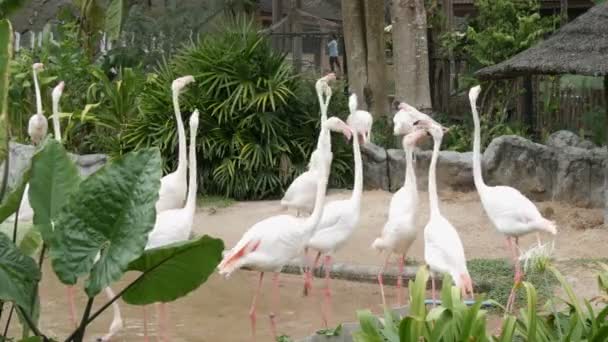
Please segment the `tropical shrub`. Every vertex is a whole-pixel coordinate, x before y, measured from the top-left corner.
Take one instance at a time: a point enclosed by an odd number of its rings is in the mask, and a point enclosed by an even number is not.
[[[4,196],[0,205],[0,222],[16,211],[22,195],[25,183],[29,181],[29,199],[34,212],[34,225],[29,231],[40,235],[43,242],[38,263],[31,257],[40,246],[32,248],[31,244],[35,239],[17,244],[18,225],[14,226],[12,238],[0,231],[0,301],[11,302],[23,325],[44,341],[48,339],[38,327],[39,309],[38,286],[41,279],[40,268],[47,250],[54,272],[60,281],[67,285],[77,285],[79,278],[88,299],[80,325],[65,341],[83,341],[85,329],[109,304],[96,311],[92,311],[92,304],[102,289],[121,279],[127,271],[139,272],[139,276],[116,295],[109,303],[121,298],[129,304],[142,305],[161,301],[168,302],[182,297],[199,287],[217,267],[224,247],[222,241],[205,236],[185,242],[144,251],[149,233],[153,228],[156,217],[154,206],[157,200],[161,173],[160,153],[154,149],[143,149],[117,158],[100,170],[85,179],[81,179],[75,165],[61,144],[49,138],[35,153],[31,166],[13,192]]]
[[[179,51],[171,61],[160,66],[155,77],[148,82],[141,99],[140,114],[128,127],[126,137],[129,147],[159,146],[163,156],[170,167],[175,165],[177,137],[171,99],[170,84],[174,78],[185,75],[193,75],[196,80],[180,98],[185,119],[195,107],[201,111],[201,127],[198,148],[200,152],[200,173],[204,179],[204,191],[240,199],[257,199],[280,194],[297,172],[303,168],[314,145],[318,134],[318,109],[308,113],[305,107],[312,108],[312,103],[304,104],[298,95],[309,91],[293,73],[283,55],[272,48],[268,39],[258,33],[258,29],[250,18],[238,16],[224,24],[221,31]],[[336,166],[346,168],[338,156]]]

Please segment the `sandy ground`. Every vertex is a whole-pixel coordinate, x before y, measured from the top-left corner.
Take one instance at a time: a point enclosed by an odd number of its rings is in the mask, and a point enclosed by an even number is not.
[[[558,234],[555,238],[555,251],[557,259],[608,257],[608,230],[600,229],[603,219],[602,210],[577,208],[553,202],[536,203],[541,210],[558,223]],[[505,247],[505,240],[493,227],[484,212],[476,192],[463,193],[455,192],[445,192],[440,194],[440,211],[458,230],[468,259],[481,258],[505,258],[509,256]],[[257,202],[239,202],[227,208],[214,210],[200,209],[196,217],[194,230],[198,234],[206,234],[223,239],[227,248],[231,248],[251,225],[266,217],[281,213],[278,201],[261,201]],[[392,194],[384,191],[366,191],[363,195],[360,225],[348,243],[335,256],[336,262],[379,265],[383,259],[370,246],[374,239],[378,237],[386,220],[388,208]],[[420,195],[420,214],[417,221],[419,235],[408,256],[419,261],[423,261],[423,229],[428,217],[428,194],[423,191]],[[331,191],[329,200],[341,199],[350,196],[350,191]],[[535,243],[535,238],[531,235],[520,240],[521,247],[529,246]],[[555,237],[544,235],[542,240],[551,240]]]
[[[206,284],[192,294],[169,305],[170,323],[173,341],[247,341],[251,339],[248,312],[257,273],[243,271],[235,273],[229,280],[213,275]],[[594,270],[587,264],[570,261],[566,259],[608,257],[608,231],[601,229],[602,211],[597,209],[582,209],[546,202],[537,204],[546,213],[553,212],[552,218],[558,222],[559,232],[555,240],[557,258],[562,263],[577,293],[589,297],[595,294]],[[459,231],[468,258],[502,258],[508,256],[501,237],[489,223],[475,193],[462,193],[446,192],[441,195],[441,210]],[[226,208],[199,208],[195,221],[195,232],[225,239],[226,247],[232,247],[246,229],[259,220],[281,212],[277,201],[240,202]],[[324,283],[316,278],[314,296],[307,298],[301,297],[302,280],[299,276],[281,275],[280,310],[278,316],[278,331],[299,339],[321,328],[319,289]],[[391,194],[383,191],[369,191],[364,193],[360,226],[349,243],[336,256],[336,261],[364,264],[379,264],[383,259],[368,246],[382,229]],[[356,310],[366,308],[379,313],[381,300],[377,285],[337,281],[332,282],[334,298],[332,325],[342,322],[356,320]],[[42,303],[42,330],[53,336],[65,338],[69,332],[65,290],[58,282],[46,263],[41,289]],[[121,303],[126,328],[113,340],[118,341],[143,340],[142,309]],[[265,279],[263,296],[259,299],[258,341],[271,341],[268,317],[271,291],[271,278],[269,274]],[[422,228],[428,216],[427,194],[422,192],[419,223],[420,234],[409,256],[419,261],[423,261]],[[87,341],[92,341],[103,333],[111,321],[112,311],[107,311],[91,327],[87,334]],[[330,200],[348,197],[349,191],[332,191]],[[396,299],[395,288],[389,287],[387,293],[389,302],[394,303]],[[84,308],[85,298],[81,290],[78,300],[79,308]],[[522,245],[532,245],[535,239],[529,237],[522,240]],[[153,318],[150,327],[151,336],[155,336],[156,325]],[[117,291],[125,285],[124,281],[114,286]],[[489,327],[495,326],[497,320],[491,317]],[[96,306],[106,302],[104,298],[98,300]],[[543,239],[553,239],[545,235]]]

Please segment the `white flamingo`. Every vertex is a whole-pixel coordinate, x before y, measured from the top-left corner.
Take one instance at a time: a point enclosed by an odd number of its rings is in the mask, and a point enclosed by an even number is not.
[[[399,109],[395,114],[393,118],[394,128],[394,135],[402,135],[411,133],[414,129],[416,122],[423,120],[431,123],[438,127],[441,127],[445,133],[448,129],[439,124],[428,115],[419,111],[412,106],[404,102],[401,102],[398,107]]]
[[[452,278],[456,286],[459,287],[465,296],[468,292],[472,298],[473,293],[472,282],[467,268],[465,255],[462,243],[457,231],[447,219],[440,214],[436,182],[436,167],[441,141],[443,136],[443,132],[440,126],[435,125],[428,121],[422,121],[416,125],[424,128],[432,135],[434,141],[434,145],[431,163],[429,169],[429,180],[428,187],[430,207],[430,218],[424,229],[424,240],[425,244],[424,255],[426,262],[433,274],[431,278],[432,284],[432,293],[433,303],[436,303],[435,278],[435,273],[448,273]]]
[[[42,63],[34,63],[32,68],[33,70],[33,76],[35,88],[36,100],[36,114],[32,115],[29,120],[28,125],[28,133],[34,145],[40,144],[46,135],[48,130],[48,124],[47,119],[43,114],[41,97],[37,74],[44,67]]]
[[[189,84],[194,82],[194,77],[189,75],[175,79],[172,83],[172,95],[175,117],[177,125],[178,139],[178,161],[177,170],[162,177],[159,193],[159,198],[156,204],[156,209],[157,213],[165,210],[182,208],[186,197],[187,187],[187,161],[186,140],[185,131],[180,110],[179,101],[179,96],[185,87]]]
[[[326,286],[324,290],[325,294],[325,308],[322,313],[323,321],[326,327],[329,322],[329,315],[331,307],[331,298],[330,279],[329,275],[332,256],[336,251],[343,247],[346,242],[352,235],[357,226],[359,221],[363,183],[363,172],[361,154],[359,142],[359,132],[353,131],[353,149],[355,168],[355,174],[354,185],[351,198],[345,200],[333,201],[326,204],[323,211],[323,215],[316,231],[306,245],[306,249],[313,249],[317,251],[317,255],[313,264],[312,269],[313,271],[316,267],[322,254],[325,255],[324,266],[325,272]],[[309,270],[305,283],[304,293],[306,294],[312,286],[312,272]]]
[[[386,257],[384,265],[378,274],[378,280],[382,297],[383,306],[386,307],[386,301],[384,292],[382,274],[389,262],[391,254],[397,254],[399,259],[399,271],[397,283],[398,299],[398,305],[402,305],[402,296],[401,292],[402,282],[402,277],[405,257],[410,247],[415,240],[418,232],[416,228],[415,221],[418,211],[418,193],[417,189],[416,176],[413,163],[413,153],[417,141],[426,135],[425,130],[417,130],[403,137],[402,143],[406,154],[406,165],[405,180],[403,186],[393,195],[390,203],[388,219],[383,228],[381,236],[373,242],[372,247],[377,250],[382,252],[386,252]]]
[[[349,109],[350,113],[347,119],[347,123],[354,131],[359,132],[363,135],[363,145],[371,140],[371,131],[373,123],[373,118],[371,114],[367,111],[361,110],[357,110],[358,104],[357,96],[354,92],[349,98]]]
[[[324,151],[323,155],[331,157],[331,138],[329,133],[324,133],[323,128],[323,124],[328,120],[327,115],[327,111],[332,92],[329,82],[335,79],[335,74],[331,73],[317,80],[315,87],[319,101],[321,110],[321,131],[320,131],[316,149],[311,156],[307,171],[301,174],[296,178],[292,182],[286,191],[281,201],[281,207],[295,209],[298,217],[301,211],[310,213],[315,205],[314,201],[316,192],[317,176],[316,166],[318,162],[317,159],[321,154],[315,152],[322,149]]]
[[[470,89],[469,98],[475,127],[473,147],[473,158],[474,180],[482,204],[488,216],[498,231],[506,236],[508,246],[511,252],[515,268],[514,285],[507,303],[507,313],[511,309],[515,299],[515,288],[521,281],[523,277],[517,251],[519,236],[535,232],[547,232],[555,235],[557,231],[555,223],[544,218],[533,203],[518,190],[508,186],[489,186],[485,184],[482,176],[480,144],[480,126],[479,117],[476,106],[476,101],[481,89],[480,85]],[[540,237],[536,236],[540,245]]]
[[[319,156],[320,163],[316,166],[318,172],[315,203],[315,207],[309,217],[303,218],[290,215],[278,215],[263,220],[255,224],[246,232],[235,246],[226,254],[218,267],[219,273],[228,276],[239,268],[246,267],[260,272],[259,281],[252,302],[249,314],[251,322],[252,333],[255,338],[256,324],[256,304],[261,288],[264,272],[274,272],[273,283],[275,288],[273,292],[275,297],[274,310],[270,315],[272,331],[276,340],[276,328],[275,313],[278,308],[279,289],[278,276],[283,266],[301,254],[305,244],[314,233],[322,217],[328,178],[331,165],[331,155],[329,156]],[[324,150],[318,150],[317,154],[324,154]],[[327,125],[331,118],[321,125]]]
[[[148,237],[148,241],[145,250],[149,249],[156,248],[183,241],[188,240],[191,234],[196,207],[197,179],[196,138],[199,122],[199,111],[195,110],[191,116],[189,123],[190,129],[189,172],[189,184],[185,206],[181,208],[168,210],[157,213],[155,225]],[[168,334],[166,308],[165,303],[159,303],[157,306],[158,311],[159,333],[161,341],[169,341]],[[145,306],[144,309],[144,337],[146,341],[148,340],[147,331],[147,320]]]
[[[59,108],[59,104],[64,88],[65,84],[62,80],[52,91],[52,108],[53,112],[52,116],[54,133],[55,139],[59,142],[61,142],[60,121],[59,115],[60,113]]]
[[[53,102],[53,118],[55,139],[59,142],[61,142],[58,114],[58,104],[64,88],[64,82],[60,82],[53,90],[52,94]],[[34,213],[29,201],[29,183],[26,184],[19,209],[18,216],[20,222],[32,222]],[[44,137],[48,128],[47,118],[44,118],[45,133],[40,138],[35,135],[38,133],[30,133],[38,131],[32,127],[38,126],[38,118],[36,118],[38,114],[36,114],[30,118],[28,129],[28,132],[32,141],[41,141]],[[36,74],[38,70],[42,69],[42,63],[36,63],[33,68],[34,72],[34,78],[36,90],[36,102],[37,110],[40,114],[42,111],[42,106],[39,87]],[[14,222],[15,214],[13,214],[6,220],[10,222]]]

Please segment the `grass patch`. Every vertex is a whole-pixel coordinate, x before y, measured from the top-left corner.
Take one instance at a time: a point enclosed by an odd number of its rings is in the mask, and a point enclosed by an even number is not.
[[[468,268],[474,283],[476,293],[485,293],[487,299],[492,299],[503,305],[507,302],[513,283],[514,270],[512,264],[506,259],[474,259],[468,261]],[[525,275],[525,281],[532,283],[537,290],[538,298],[538,303],[543,303],[552,296],[555,285],[557,285],[557,279],[548,271],[542,274],[531,272]],[[525,289],[521,286],[517,292],[516,302],[520,305],[525,302]]]
[[[202,195],[204,196],[199,196],[197,202],[197,206],[202,207],[225,208],[229,207],[235,203],[234,199],[222,196],[212,195]]]

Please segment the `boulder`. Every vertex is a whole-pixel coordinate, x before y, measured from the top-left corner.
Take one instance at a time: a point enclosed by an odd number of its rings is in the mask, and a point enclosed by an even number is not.
[[[389,187],[388,167],[387,158],[387,153],[385,149],[372,143],[366,143],[361,147],[363,165],[364,187],[366,190],[379,189],[388,189]]]
[[[29,165],[35,150],[34,146],[11,142],[9,149],[9,174],[8,181],[9,187],[12,187],[20,178],[22,174]],[[78,155],[70,153],[70,157],[74,160],[79,169],[81,176],[85,177],[93,173],[102,167],[107,162],[108,158],[106,155],[102,154]],[[2,163],[2,170],[4,167]]]
[[[437,170],[437,182],[439,187],[448,187],[455,190],[466,191],[474,189],[472,170],[472,152],[461,153],[452,151],[441,151],[438,157]],[[390,186],[389,191],[396,191],[404,184],[406,167],[405,156],[405,151],[396,149],[387,150],[389,169]],[[428,187],[428,171],[432,155],[432,151],[423,151],[417,150],[414,155],[414,164],[418,188],[425,191]]]
[[[550,147],[558,148],[573,147],[583,149],[593,149],[597,147],[594,143],[588,140],[584,139],[580,137],[576,134],[570,131],[564,130],[559,131],[555,132],[549,136],[545,144]]]
[[[551,200],[553,196],[554,185],[557,174],[558,162],[554,149],[531,141],[518,136],[502,136],[494,139],[486,149],[483,156],[483,168],[486,182],[490,185],[510,185],[536,200]]]

